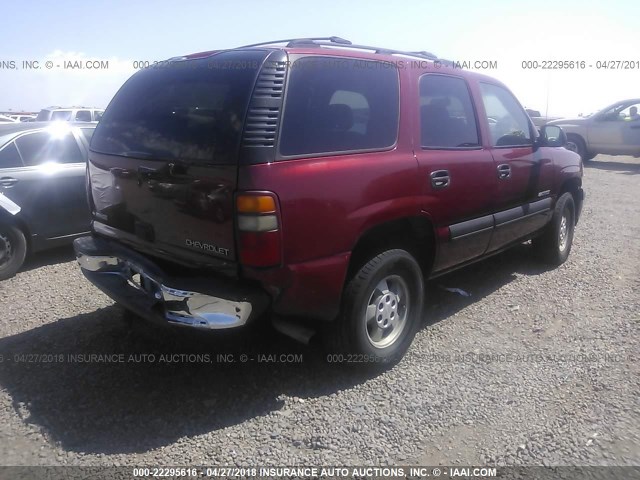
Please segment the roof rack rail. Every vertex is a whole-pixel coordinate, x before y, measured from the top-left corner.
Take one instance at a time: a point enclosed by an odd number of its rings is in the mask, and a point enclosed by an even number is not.
[[[246,48],[269,45],[274,44],[285,43],[302,42],[307,43],[319,41],[327,41],[335,44],[346,45],[351,45],[351,41],[335,36],[328,37],[318,37],[300,38],[296,38],[277,40],[246,45],[236,48]]]
[[[246,48],[284,43],[287,47],[302,46],[312,46],[341,48],[372,51],[377,54],[402,55],[423,58],[432,61],[440,61],[446,65],[454,62],[437,57],[435,54],[425,51],[407,51],[371,46],[355,44],[348,40],[335,36],[330,37],[319,37],[299,38],[285,39],[246,45],[236,48]]]
[[[339,37],[334,36],[330,37],[321,37],[299,38],[278,40],[242,46],[236,48],[247,48],[259,46],[263,46],[282,43],[287,43],[287,47],[311,45],[315,46],[319,46],[366,50],[372,51],[377,54],[391,54],[404,55],[423,58],[433,61],[440,60],[436,55],[426,51],[407,51],[364,45],[354,44],[348,40]]]
[[[356,49],[367,50],[372,51],[377,54],[391,54],[404,55],[423,58],[434,61],[435,60],[439,60],[437,56],[429,52],[423,51],[418,52],[412,51],[407,51],[392,49],[381,47],[362,45],[357,44],[343,45],[338,45],[316,42],[314,42],[321,46],[325,46],[342,47],[350,49]]]

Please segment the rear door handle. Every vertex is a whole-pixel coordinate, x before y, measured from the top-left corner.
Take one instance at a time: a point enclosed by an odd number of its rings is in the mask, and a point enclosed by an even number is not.
[[[1,177],[0,180],[0,186],[4,186],[9,187],[15,185],[18,181],[18,179],[11,177]]]
[[[511,169],[510,165],[506,164],[501,164],[500,166],[499,164],[497,168],[498,172],[498,178],[501,179],[505,179],[510,178],[511,173]]]
[[[439,170],[433,171],[430,175],[432,187],[436,189],[440,189],[448,187],[450,184],[450,175],[448,170]]]

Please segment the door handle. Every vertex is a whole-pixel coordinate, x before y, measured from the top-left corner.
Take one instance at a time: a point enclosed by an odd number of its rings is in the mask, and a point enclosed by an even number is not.
[[[501,164],[500,166],[499,164],[497,168],[498,172],[498,178],[501,179],[505,179],[510,178],[511,173],[511,169],[510,165],[506,164]]]
[[[18,179],[11,177],[1,177],[0,180],[0,186],[4,186],[9,187],[15,185],[18,181]]]
[[[450,175],[448,170],[439,170],[433,171],[430,175],[432,187],[436,189],[440,189],[448,187],[450,184]]]

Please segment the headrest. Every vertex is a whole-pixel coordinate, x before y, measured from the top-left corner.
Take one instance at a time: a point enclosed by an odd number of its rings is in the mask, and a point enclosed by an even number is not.
[[[322,122],[324,127],[331,130],[342,131],[348,131],[353,125],[353,113],[351,108],[345,104],[329,104],[324,112]]]

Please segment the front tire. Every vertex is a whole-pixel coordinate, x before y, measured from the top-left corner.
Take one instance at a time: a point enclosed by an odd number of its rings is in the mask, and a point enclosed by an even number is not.
[[[567,192],[562,194],[556,203],[552,219],[541,236],[533,240],[533,244],[540,254],[544,261],[552,265],[558,266],[566,261],[571,250],[575,228],[575,205],[572,194]]]
[[[357,361],[361,357],[363,362],[394,363],[404,355],[411,343],[420,325],[423,304],[424,286],[421,269],[414,257],[405,250],[395,249],[383,252],[369,260],[353,277],[348,283],[344,293],[342,311],[340,317],[330,325],[330,345],[331,353],[339,353],[347,355]]]
[[[0,224],[0,280],[4,280],[12,277],[22,266],[26,257],[27,249],[27,244],[26,239],[22,231],[14,225],[6,224]]]

